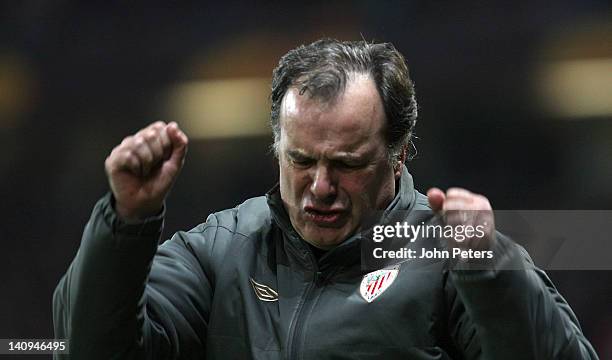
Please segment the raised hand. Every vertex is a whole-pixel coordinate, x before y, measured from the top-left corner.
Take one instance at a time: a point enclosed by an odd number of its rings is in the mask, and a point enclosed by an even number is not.
[[[493,211],[488,199],[482,195],[473,193],[467,190],[460,188],[451,188],[444,192],[437,188],[430,188],[427,193],[428,200],[432,210],[442,216],[446,224],[453,226],[462,225],[475,227],[479,226],[484,231],[475,233],[456,243],[455,245],[461,248],[477,250],[487,250],[493,247],[495,240],[495,228]],[[484,236],[477,235],[484,233]]]
[[[105,161],[105,168],[110,186],[116,201],[115,205],[118,215],[123,219],[129,221],[137,221],[156,214],[160,211],[167,195],[182,168],[187,150],[188,139],[175,122],[167,124],[160,121],[149,125],[131,136],[126,137],[119,145],[115,147]]]

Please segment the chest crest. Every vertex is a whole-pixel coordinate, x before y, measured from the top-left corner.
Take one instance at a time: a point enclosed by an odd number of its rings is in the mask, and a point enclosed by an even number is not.
[[[364,275],[360,285],[360,295],[369,303],[370,303],[388,289],[397,277],[399,270],[399,265],[392,267],[394,268],[377,270]]]

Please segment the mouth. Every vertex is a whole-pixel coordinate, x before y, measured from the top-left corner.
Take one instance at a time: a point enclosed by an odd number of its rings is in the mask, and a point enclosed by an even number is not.
[[[306,206],[304,209],[305,214],[307,219],[312,222],[319,226],[326,227],[338,227],[342,225],[343,216],[346,211],[338,209],[329,209],[329,210]]]

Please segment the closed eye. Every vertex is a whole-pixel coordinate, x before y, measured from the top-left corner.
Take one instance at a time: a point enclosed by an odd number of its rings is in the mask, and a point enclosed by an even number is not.
[[[336,161],[334,161],[335,168],[336,167],[340,169],[351,170],[355,170],[364,168],[367,164],[366,163],[356,162]]]
[[[303,168],[308,167],[314,164],[315,160],[302,155],[298,153],[291,153],[291,152],[287,154],[289,160],[292,165]]]
[[[310,159],[291,159],[291,162],[295,165],[306,167],[312,165],[314,162],[314,160]]]

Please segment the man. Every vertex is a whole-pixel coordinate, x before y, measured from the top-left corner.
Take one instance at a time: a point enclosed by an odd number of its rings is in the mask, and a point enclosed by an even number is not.
[[[54,294],[54,319],[57,338],[69,338],[71,358],[202,359],[327,359],[338,358],[399,359],[482,358],[585,359],[598,357],[583,336],[575,316],[542,271],[532,267],[516,271],[497,271],[506,264],[529,265],[529,257],[516,245],[494,230],[491,208],[486,198],[462,189],[430,189],[426,197],[415,190],[405,162],[417,112],[414,90],[403,58],[391,44],[321,40],[288,52],[273,72],[271,121],[280,169],[279,184],[264,197],[250,199],[235,208],[210,215],[206,222],[187,232],[180,232],[158,247],[163,220],[165,198],[183,165],[188,139],[175,123],[155,123],[124,139],[107,158],[105,165],[112,192],[98,202],[86,227],[78,253]],[[455,270],[443,260],[433,262],[427,271],[412,271],[402,263],[384,273],[395,278],[380,292],[381,280],[365,294],[360,287],[371,273],[362,268],[359,229],[368,212],[411,213],[417,211],[442,214],[449,224],[486,225],[483,237],[462,242],[461,248],[495,251],[490,270],[470,270],[470,260]]]

